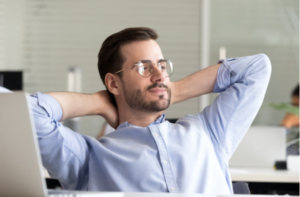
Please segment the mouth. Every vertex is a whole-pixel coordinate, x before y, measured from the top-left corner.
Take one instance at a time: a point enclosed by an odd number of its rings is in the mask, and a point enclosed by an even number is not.
[[[165,84],[161,83],[160,84],[156,83],[157,84],[153,84],[151,85],[147,88],[149,92],[157,95],[162,95],[166,93],[167,92],[167,88],[168,88]]]
[[[166,88],[162,88],[157,87],[153,88],[152,88],[148,90],[150,92],[156,94],[160,94],[158,95],[163,94],[166,92]]]

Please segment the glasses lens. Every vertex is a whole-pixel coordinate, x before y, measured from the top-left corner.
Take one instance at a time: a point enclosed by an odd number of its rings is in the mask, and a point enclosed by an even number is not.
[[[145,62],[143,63],[142,62],[138,63],[138,66],[137,66],[139,74],[145,77],[147,77],[151,75],[152,71],[152,64],[150,61],[149,63]]]
[[[139,62],[137,65],[137,67],[139,74],[145,77],[147,77],[151,76],[153,70],[153,66],[152,62]],[[158,63],[158,68],[161,72],[165,73],[165,75],[166,77],[170,77],[172,75],[173,71],[173,63],[169,60],[165,60]]]
[[[158,68],[162,71],[161,72],[165,73],[165,76],[170,77],[172,75],[173,71],[173,64],[170,60],[166,60],[161,62],[158,64]]]

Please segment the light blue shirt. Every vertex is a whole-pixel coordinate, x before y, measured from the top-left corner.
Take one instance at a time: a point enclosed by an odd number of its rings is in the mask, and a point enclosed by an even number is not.
[[[59,180],[64,189],[73,190],[108,191],[139,192],[170,192],[218,194],[232,194],[232,185],[228,165],[228,161],[255,117],[263,101],[271,73],[271,65],[268,57],[262,53],[257,55],[225,60],[221,60],[222,64],[218,70],[217,81],[214,87],[214,92],[221,92],[211,105],[207,107],[199,114],[182,117],[174,124],[164,120],[164,115],[146,127],[139,127],[126,122],[120,124],[116,131],[103,137],[98,140],[92,137],[79,134],[62,125],[59,121],[62,116],[62,110],[60,105],[55,99],[48,95],[39,93],[31,96],[31,101],[41,154],[44,167],[48,170],[50,176]]]

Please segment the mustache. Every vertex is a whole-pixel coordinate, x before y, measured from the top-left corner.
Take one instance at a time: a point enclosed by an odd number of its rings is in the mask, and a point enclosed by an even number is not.
[[[157,88],[156,87],[168,89],[168,86],[164,85],[166,84],[160,83],[156,83],[154,84],[153,84],[147,87],[147,90],[149,90],[153,88]]]

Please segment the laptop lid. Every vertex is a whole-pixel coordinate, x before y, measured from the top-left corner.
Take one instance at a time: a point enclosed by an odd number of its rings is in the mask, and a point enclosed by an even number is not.
[[[0,93],[0,155],[1,159],[0,178],[0,196],[37,196],[39,197],[47,195],[46,185],[42,173],[41,160],[36,135],[34,124],[29,101],[27,93],[22,92],[17,92],[15,93]]]
[[[285,160],[286,154],[286,150],[285,146],[286,140],[286,131],[284,127],[266,126],[251,126],[248,131],[238,146],[236,150],[232,156],[229,162],[229,167],[247,167],[268,168],[272,168],[274,165],[276,160]]]

